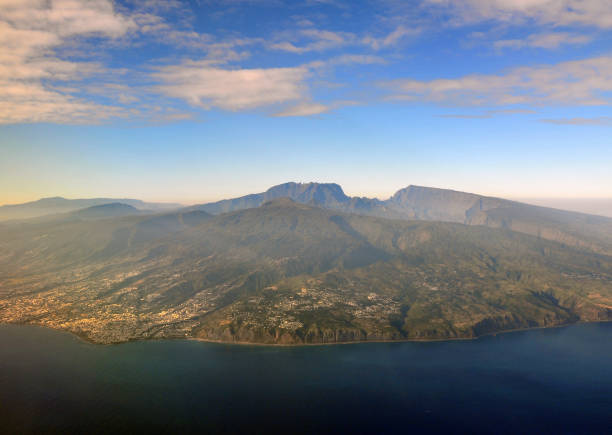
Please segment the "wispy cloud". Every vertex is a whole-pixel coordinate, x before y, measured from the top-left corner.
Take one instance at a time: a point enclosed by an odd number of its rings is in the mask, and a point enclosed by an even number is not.
[[[269,49],[289,52],[299,54],[336,49],[347,46],[360,46],[375,50],[379,50],[391,47],[399,43],[404,39],[408,37],[413,37],[421,33],[422,29],[414,27],[408,27],[400,25],[384,36],[375,36],[371,35],[361,36],[348,32],[341,32],[318,29],[312,27],[295,31],[281,33],[277,37],[278,41],[266,44]]]
[[[280,111],[273,114],[274,117],[300,117],[317,115],[333,111],[342,107],[355,106],[362,104],[361,102],[353,100],[335,100],[325,104],[309,101],[304,101],[292,106],[289,106]]]
[[[556,26],[578,25],[602,28],[612,28],[612,3],[608,0],[425,0],[423,4],[436,7],[441,7],[452,15],[454,24],[468,24],[480,21],[493,20],[508,23],[521,24],[530,20],[538,23]]]
[[[314,70],[329,69],[339,66],[354,65],[370,65],[379,64],[383,65],[388,62],[382,57],[373,55],[357,54],[344,54],[342,55],[336,56],[326,59],[313,61],[305,65],[306,66]]]
[[[0,44],[3,48],[0,54],[0,123],[37,122],[53,122],[66,123],[99,120],[122,114],[123,110],[119,107],[105,106],[54,88],[47,81],[61,81],[78,80],[101,71],[101,65],[94,63],[63,60],[55,54],[55,50],[69,38],[96,36],[106,38],[118,38],[135,29],[136,25],[133,20],[114,11],[112,2],[105,0],[90,2],[67,0],[58,0],[50,2],[31,0],[4,0],[0,5]]]
[[[286,32],[279,38],[289,38],[285,40],[268,44],[268,49],[290,52],[298,54],[315,51],[321,51],[338,48],[354,42],[356,39],[355,35],[347,32],[336,32],[312,28],[302,29],[294,33],[288,34]]]
[[[179,3],[151,2],[139,2],[133,12],[118,11],[110,0],[91,1],[81,0],[56,0],[52,2],[31,0],[3,0],[0,4],[0,43],[4,48],[0,53],[0,123],[21,123],[40,122],[63,123],[97,123],[116,118],[145,118],[169,120],[180,118],[185,119],[185,114],[176,115],[168,105],[153,102],[154,94],[146,95],[141,79],[134,83],[133,70],[113,71],[100,63],[61,58],[62,50],[68,43],[75,47],[93,37],[101,40],[120,41],[123,46],[156,41],[176,48],[198,50],[205,53],[204,63],[211,65],[237,61],[250,55],[244,48],[262,41],[236,37],[220,41],[208,34],[195,32],[184,26],[177,28],[155,13],[180,8]],[[278,92],[269,93],[269,87],[262,83],[262,92],[269,94],[258,99],[284,100],[292,93],[300,93],[298,79],[292,89],[287,75],[272,71],[272,78],[281,78]],[[208,94],[200,87],[202,102],[207,95],[212,105],[233,108],[252,105],[257,106],[256,90],[243,88],[244,94],[242,101],[238,98],[229,99],[227,103],[215,104],[214,92]],[[202,73],[210,78],[213,86],[218,85],[223,81],[220,77],[224,72],[220,69],[210,68]],[[159,86],[165,95],[179,95],[180,84],[176,83],[172,89],[164,82]],[[237,84],[240,73],[229,71],[226,82]],[[179,73],[168,68],[158,71],[160,79]],[[249,72],[241,75],[248,81]]]
[[[193,106],[209,109],[214,107],[232,111],[252,109],[299,100],[303,100],[306,96],[306,88],[304,81],[310,70],[304,67],[283,68],[235,69],[225,69],[212,65],[207,61],[195,61],[187,60],[178,65],[161,66],[158,71],[151,75],[162,83],[154,88],[155,90],[169,97],[182,99]]]
[[[194,108],[240,111],[264,108],[275,116],[310,116],[331,111],[341,105],[332,101],[341,98],[371,101],[371,90],[363,89],[362,75],[352,79],[340,70],[349,65],[360,73],[377,74],[381,67],[359,69],[357,65],[384,65],[390,69],[399,57],[402,43],[430,28],[425,21],[438,19],[435,13],[423,20],[382,16],[375,18],[376,25],[357,30],[352,26],[337,25],[319,14],[292,17],[293,28],[275,33],[271,39],[235,30],[206,33],[196,30],[191,7],[180,1],[136,0],[115,3],[111,0],[0,0],[0,115],[0,124],[30,122],[93,123],[115,118],[187,119]],[[548,104],[585,105],[610,104],[612,100],[612,57],[605,56],[547,66],[527,66],[493,74],[475,74],[429,80],[405,78],[384,82],[388,98],[393,100],[424,101],[457,106],[487,105],[492,106],[516,105],[529,106]],[[612,3],[593,0],[489,0],[422,0],[417,12],[429,8],[452,16],[456,25],[488,20],[507,23],[537,22],[547,28],[523,38],[502,39],[503,33],[495,35],[497,49],[542,48],[551,49],[570,44],[587,44],[598,32],[587,34],[576,29],[556,29],[562,25],[579,25],[612,28]],[[113,70],[108,59],[116,65],[123,61],[122,54],[113,59],[113,49],[145,47],[141,63],[127,62]],[[325,95],[324,101],[312,101],[319,83],[328,83],[340,80],[336,87],[348,89]],[[494,110],[480,114],[447,114],[442,117],[484,118],[495,115]],[[307,61],[295,63],[295,57],[286,53],[306,54]],[[343,11],[350,14],[350,3],[343,2]]]
[[[565,62],[554,65],[516,68],[497,75],[468,75],[456,78],[443,78],[426,81],[407,79],[389,81],[381,84],[391,92],[390,99],[414,101],[425,101],[458,106],[483,105],[508,105],[523,104],[535,106],[550,104],[575,105],[603,105],[610,104],[611,98],[609,94],[612,90],[612,57],[606,56],[594,58]]]
[[[402,40],[407,37],[413,37],[421,33],[422,29],[416,27],[410,28],[400,24],[397,28],[385,36],[381,37],[367,36],[362,39],[362,43],[376,50],[389,47],[399,43]]]
[[[518,49],[526,47],[548,49],[556,49],[563,45],[582,45],[592,41],[592,37],[588,35],[579,34],[564,32],[549,32],[545,33],[533,34],[523,39],[511,39],[499,40],[494,42],[494,47],[498,49],[510,48],[513,49]]]
[[[323,104],[310,102],[304,102],[293,106],[289,107],[274,114],[273,116],[280,117],[293,117],[310,116],[320,114],[327,112],[331,109],[329,106]]]
[[[97,34],[108,37],[119,37],[135,27],[133,20],[116,12],[111,1],[105,0],[93,1],[65,0],[55,0],[51,2],[36,0],[3,0],[1,4],[0,15],[1,20],[16,29],[42,32],[60,38],[78,35]]]
[[[265,43],[262,38],[231,37],[221,40],[213,35],[207,33],[197,32],[188,25],[177,27],[175,23],[170,24],[164,17],[150,13],[133,13],[133,18],[138,26],[138,35],[161,44],[175,48],[197,51],[206,53],[207,59],[213,59],[222,62],[231,62],[240,60],[250,56],[249,47]]]

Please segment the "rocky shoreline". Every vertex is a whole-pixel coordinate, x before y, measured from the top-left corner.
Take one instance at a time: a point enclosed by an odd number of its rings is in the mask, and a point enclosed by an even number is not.
[[[97,345],[117,345],[131,342],[142,341],[167,340],[191,340],[211,343],[262,346],[311,346],[353,344],[363,343],[426,342],[462,341],[479,339],[483,337],[514,332],[544,329],[560,328],[579,324],[612,322],[612,314],[608,319],[588,320],[579,320],[572,322],[568,322],[537,326],[520,327],[490,331],[475,335],[435,337],[404,337],[397,335],[391,337],[373,334],[368,335],[362,330],[359,334],[348,331],[343,331],[339,334],[331,335],[330,333],[317,337],[310,336],[309,340],[297,340],[285,334],[277,337],[270,335],[267,340],[255,339],[249,340],[243,335],[226,335],[219,337],[212,335],[186,335],[148,336],[114,341],[96,340],[84,333],[62,328],[57,328],[35,323],[25,323],[21,322],[11,323],[0,323],[0,325],[18,325],[40,327],[68,333],[87,343]],[[254,337],[253,333],[248,336]]]

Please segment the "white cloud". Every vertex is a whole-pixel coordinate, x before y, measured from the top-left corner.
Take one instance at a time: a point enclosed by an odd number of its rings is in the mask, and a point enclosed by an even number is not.
[[[517,49],[527,47],[549,49],[554,49],[567,44],[580,45],[585,44],[591,41],[593,37],[586,35],[563,32],[550,32],[548,33],[533,34],[524,39],[515,39],[499,40],[494,42],[494,47],[498,49],[508,48]]]
[[[403,79],[386,82],[382,85],[392,92],[391,99],[415,101],[427,101],[456,106],[483,105],[503,105],[524,104],[536,106],[549,104],[564,105],[606,105],[612,103],[612,98],[609,94],[612,90],[612,56],[600,57],[559,63],[554,65],[516,68],[502,74],[494,75],[468,75],[456,78],[438,79],[426,81]]]
[[[94,123],[117,117],[150,117],[169,120],[186,116],[156,109],[162,96],[180,99],[195,107],[238,111],[265,107],[286,108],[283,116],[311,115],[329,110],[327,106],[311,102],[306,81],[312,73],[322,74],[320,67],[351,64],[383,63],[384,59],[368,55],[348,54],[335,57],[319,63],[287,68],[240,68],[227,65],[249,56],[248,48],[256,44],[267,45],[263,39],[234,36],[220,41],[213,35],[192,31],[185,22],[177,28],[156,13],[165,7],[163,2],[137,2],[138,6],[129,15],[114,8],[112,0],[0,0],[0,57],[0,123],[54,122],[59,123]],[[119,38],[122,44],[160,43],[185,50],[200,50],[200,60],[159,67],[147,78],[154,80],[143,86],[133,85],[134,77],[129,69],[112,71],[101,63],[79,61],[61,56],[68,43],[72,49],[81,49],[89,36],[113,40]],[[293,45],[285,46],[286,51],[303,52],[324,50],[343,46],[359,40],[349,33],[304,28],[299,31]],[[121,86],[111,74],[122,74]]]
[[[306,67],[255,69],[225,69],[217,67],[206,61],[186,61],[181,64],[160,67],[158,72],[154,73],[153,77],[163,83],[155,88],[166,96],[182,99],[191,105],[208,109],[214,107],[226,110],[246,110],[304,99],[306,92],[304,81],[309,72]]]
[[[78,0],[0,0],[0,44],[3,48],[0,54],[0,123],[33,122],[84,122],[88,118],[95,121],[122,114],[122,109],[89,102],[53,88],[48,81],[61,81],[76,80],[101,71],[101,66],[95,63],[61,60],[54,51],[69,38],[94,36],[117,38],[135,28],[135,23],[129,18],[115,12],[111,1],[105,0],[92,1]]]
[[[273,42],[266,45],[269,49],[300,54],[311,52],[316,52],[340,48],[344,46],[365,46],[375,50],[386,48],[397,44],[406,37],[417,35],[422,32],[420,28],[410,28],[400,25],[388,34],[381,37],[377,37],[370,35],[361,37],[349,32],[336,32],[311,28],[303,29],[293,32],[283,32],[279,37],[280,41]]]
[[[55,90],[49,90],[39,83],[25,83],[0,81],[0,124],[45,122],[54,123],[96,123],[114,117],[126,116],[126,111],[118,107],[105,106],[71,96]]]
[[[455,18],[454,23],[459,24],[467,24],[485,20],[493,20],[511,23],[521,23],[531,19],[539,23],[557,26],[578,25],[602,28],[612,28],[612,2],[608,0],[424,0],[425,5],[441,6],[451,11]]]
[[[17,29],[35,30],[49,33],[62,38],[76,35],[97,34],[108,37],[119,37],[135,27],[135,23],[129,18],[115,12],[111,1],[105,0],[54,0],[50,1],[40,0],[1,0],[0,5],[0,20]]]

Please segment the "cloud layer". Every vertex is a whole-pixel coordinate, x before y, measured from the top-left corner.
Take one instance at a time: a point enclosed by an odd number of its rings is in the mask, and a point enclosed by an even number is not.
[[[158,91],[170,97],[183,99],[191,105],[207,109],[214,107],[233,111],[250,109],[293,101],[304,98],[306,90],[303,82],[309,71],[304,67],[288,68],[248,69],[224,69],[212,66],[206,61],[187,61],[179,65],[173,65],[162,67],[152,76],[164,83],[156,87]]]
[[[519,104],[536,106],[547,105],[607,105],[611,104],[612,78],[612,57],[605,56],[596,58],[565,62],[554,65],[516,68],[502,74],[492,75],[468,75],[456,78],[439,79],[424,81],[409,79],[402,79],[386,82],[381,84],[391,92],[391,99],[433,102],[448,105],[462,106],[481,105],[515,105]]]
[[[70,38],[86,36],[96,36],[106,38],[119,38],[136,27],[133,21],[115,12],[111,1],[103,0],[86,2],[73,0],[55,0],[51,2],[39,0],[3,0],[0,4],[0,44],[3,48],[0,52],[0,123],[39,122],[75,122],[90,121],[94,118],[100,120],[119,115],[122,109],[116,107],[109,107],[73,96],[70,92],[64,92],[49,83],[76,81],[101,71],[100,64],[62,60],[56,56],[55,51]]]
[[[514,49],[518,49],[526,47],[546,49],[555,49],[567,44],[580,45],[585,44],[591,41],[592,37],[588,35],[565,32],[548,32],[546,33],[533,34],[523,39],[513,39],[499,40],[494,42],[494,47],[498,49],[510,48]]]
[[[383,98],[397,101],[428,102],[454,106],[476,106],[610,105],[612,88],[612,54],[539,66],[516,66],[497,73],[472,73],[443,77],[434,70],[425,78],[414,79],[405,68],[394,69],[394,63],[412,57],[412,43],[419,38],[437,37],[443,32],[487,22],[496,38],[483,36],[495,56],[525,49],[556,50],[587,45],[612,26],[612,2],[601,0],[423,0],[406,10],[405,4],[393,13],[381,6],[373,10],[367,26],[360,25],[340,27],[320,13],[290,16],[291,25],[281,24],[260,34],[243,34],[241,24],[230,31],[204,32],[196,30],[190,6],[178,1],[128,1],[118,4],[110,0],[0,0],[0,119],[0,124],[41,122],[64,123],[95,123],[118,118],[158,120],[190,119],[201,110],[249,111],[262,109],[271,116],[310,116],[326,113],[350,104],[363,104],[375,100],[378,81],[386,91]],[[157,47],[137,61],[114,56],[117,50]],[[356,9],[345,3],[338,10],[350,22]],[[507,32],[512,26],[527,26],[529,32]],[[227,6],[227,13],[235,13],[241,6]],[[377,71],[385,80],[381,82],[371,71]]]
[[[455,24],[467,24],[487,20],[492,20],[510,23],[521,23],[530,20],[540,23],[558,26],[578,25],[605,28],[612,28],[612,3],[608,0],[426,0],[425,3],[434,6],[442,7],[453,15]]]

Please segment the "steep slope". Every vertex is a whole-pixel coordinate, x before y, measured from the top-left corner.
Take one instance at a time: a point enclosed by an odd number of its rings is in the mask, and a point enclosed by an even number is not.
[[[108,219],[5,224],[0,226],[0,321],[30,323],[70,330],[93,341],[105,343],[156,337],[196,337],[211,340],[274,343],[312,343],[391,339],[423,339],[469,337],[521,327],[550,326],[580,321],[612,319],[612,258],[504,229],[435,222],[390,220],[328,210],[280,198],[258,207],[212,216],[197,211],[150,216],[130,216]]]

